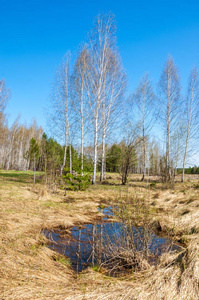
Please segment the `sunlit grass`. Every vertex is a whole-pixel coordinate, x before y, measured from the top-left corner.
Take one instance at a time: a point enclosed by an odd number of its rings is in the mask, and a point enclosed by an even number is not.
[[[105,182],[99,184],[99,172],[97,176],[97,184],[84,191],[68,191],[60,190],[57,186],[55,191],[42,180],[43,172],[36,172],[36,177],[39,182],[33,185],[33,171],[6,171],[0,170],[0,235],[1,269],[0,294],[4,299],[50,299],[84,299],[98,299],[98,296],[105,299],[125,299],[127,293],[131,299],[141,296],[144,300],[146,294],[152,296],[147,299],[153,299],[154,293],[158,295],[159,299],[166,297],[170,299],[181,299],[183,294],[194,296],[193,287],[197,293],[196,281],[198,260],[199,234],[198,230],[199,218],[198,212],[199,206],[199,193],[197,177],[186,177],[191,180],[181,183],[179,178],[172,189],[167,186],[163,186],[158,177],[151,177],[149,182],[141,182],[141,175],[130,174],[127,186],[122,186],[120,175],[113,173],[108,174]],[[60,256],[45,246],[46,240],[40,233],[42,228],[70,228],[76,225],[93,222],[101,214],[98,210],[99,205],[103,207],[116,204],[119,199],[128,199],[128,195],[136,195],[145,199],[149,205],[150,220],[155,223],[159,222],[162,229],[162,234],[168,234],[186,244],[188,253],[187,257],[178,258],[168,257],[162,258],[160,266],[158,266],[148,274],[138,274],[134,272],[132,276],[127,279],[119,280],[105,276],[105,272],[96,270],[88,269],[78,276],[74,275],[67,258]],[[86,289],[82,290],[86,283]]]
[[[6,180],[18,182],[24,183],[28,183],[33,182],[34,171],[20,171],[10,170],[6,171],[4,170],[0,170],[0,178],[6,178]],[[41,180],[41,178],[44,174],[44,172],[35,172],[36,180],[36,182],[40,182]]]

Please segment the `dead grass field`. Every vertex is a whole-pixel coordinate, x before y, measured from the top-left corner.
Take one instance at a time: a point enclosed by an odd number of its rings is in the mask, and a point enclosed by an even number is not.
[[[92,186],[85,192],[78,192],[68,191],[64,197],[64,191],[56,190],[50,192],[40,179],[40,174],[37,175],[38,181],[34,186],[32,182],[32,174],[28,172],[0,171],[0,299],[112,299],[199,299],[199,176],[186,176],[186,182],[182,184],[179,177],[174,186],[162,184],[157,177],[152,178],[147,182],[140,182],[141,176],[133,175],[130,179],[127,187],[120,186],[119,174],[108,174],[106,183]],[[53,228],[59,226],[66,228],[74,225],[91,222],[101,215],[96,208],[101,204],[112,204],[119,198],[125,197],[127,190],[129,195],[139,194],[149,203],[151,212],[151,222],[158,222],[164,234],[168,235],[182,242],[186,250],[180,254],[162,256],[159,266],[153,266],[143,272],[134,272],[127,277],[119,278],[108,277],[101,272],[97,272],[90,268],[77,275],[71,269],[66,259],[46,247],[46,238],[40,233],[42,228]]]

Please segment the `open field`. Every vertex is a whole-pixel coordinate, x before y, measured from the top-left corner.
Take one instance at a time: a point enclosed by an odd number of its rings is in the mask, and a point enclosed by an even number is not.
[[[86,191],[68,191],[65,197],[63,191],[57,189],[51,190],[42,183],[42,174],[37,174],[37,182],[33,185],[33,176],[31,172],[0,171],[0,291],[1,299],[177,299],[199,299],[199,176],[186,176],[186,181],[182,184],[179,177],[174,185],[162,184],[157,177],[152,178],[147,182],[140,182],[141,176],[132,175],[126,188],[122,185],[118,174],[107,174],[107,181],[103,184],[92,186]],[[108,205],[126,197],[127,193],[130,196],[136,195],[144,198],[149,205],[150,211],[151,224],[157,224],[161,230],[161,234],[165,234],[182,243],[185,249],[181,254],[172,255],[166,254],[161,257],[159,265],[153,266],[141,272],[135,272],[123,278],[115,278],[107,276],[102,272],[96,272],[92,267],[77,275],[71,268],[69,262],[60,255],[46,247],[46,238],[40,233],[43,228],[51,228],[58,227],[67,228],[72,226],[91,222],[100,216],[97,207],[101,204]]]

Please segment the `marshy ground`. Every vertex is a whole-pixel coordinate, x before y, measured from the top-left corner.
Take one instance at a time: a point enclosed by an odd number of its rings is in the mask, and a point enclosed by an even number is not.
[[[188,176],[183,184],[177,176],[175,185],[161,183],[158,177],[150,177],[149,182],[140,182],[141,176],[133,175],[129,178],[128,187],[121,186],[121,181],[118,174],[108,174],[105,183],[92,186],[87,191],[68,191],[64,197],[64,191],[54,187],[50,188],[43,183],[42,174],[37,173],[37,183],[33,185],[33,176],[32,172],[0,171],[0,291],[1,299],[177,299],[199,299],[199,177],[192,175]],[[163,254],[158,265],[149,267],[141,271],[133,271],[127,275],[119,278],[109,277],[103,269],[98,271],[91,267],[78,274],[73,271],[67,258],[51,250],[46,246],[47,240],[41,233],[43,228],[53,229],[58,227],[63,229],[78,225],[89,223],[99,218],[101,214],[98,210],[99,205],[107,205],[114,204],[119,200],[125,201],[127,195],[145,199],[150,211],[150,221],[161,233],[181,242],[185,249],[181,254]]]

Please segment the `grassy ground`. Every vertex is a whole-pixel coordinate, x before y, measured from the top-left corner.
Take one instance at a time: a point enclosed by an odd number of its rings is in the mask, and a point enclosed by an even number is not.
[[[33,184],[33,172],[0,171],[0,291],[1,299],[146,299],[199,299],[199,178],[195,176],[186,176],[186,182],[182,184],[179,177],[174,186],[160,183],[158,177],[153,177],[147,182],[140,182],[141,176],[134,175],[129,179],[128,187],[120,186],[120,177],[116,174],[108,174],[106,183],[90,187],[87,191],[81,192],[69,191],[64,197],[64,192],[57,189],[50,190],[42,182],[42,173],[37,174],[37,183]],[[78,275],[74,273],[66,259],[46,247],[46,238],[40,233],[42,228],[53,228],[59,226],[66,228],[79,224],[91,222],[101,215],[96,208],[101,204],[112,204],[119,198],[125,198],[128,192],[129,197],[136,195],[143,197],[149,203],[151,223],[159,224],[162,232],[182,242],[186,250],[179,255],[163,255],[158,266],[154,266],[142,272],[135,272],[123,278],[110,278],[101,272],[97,272],[90,268]]]

